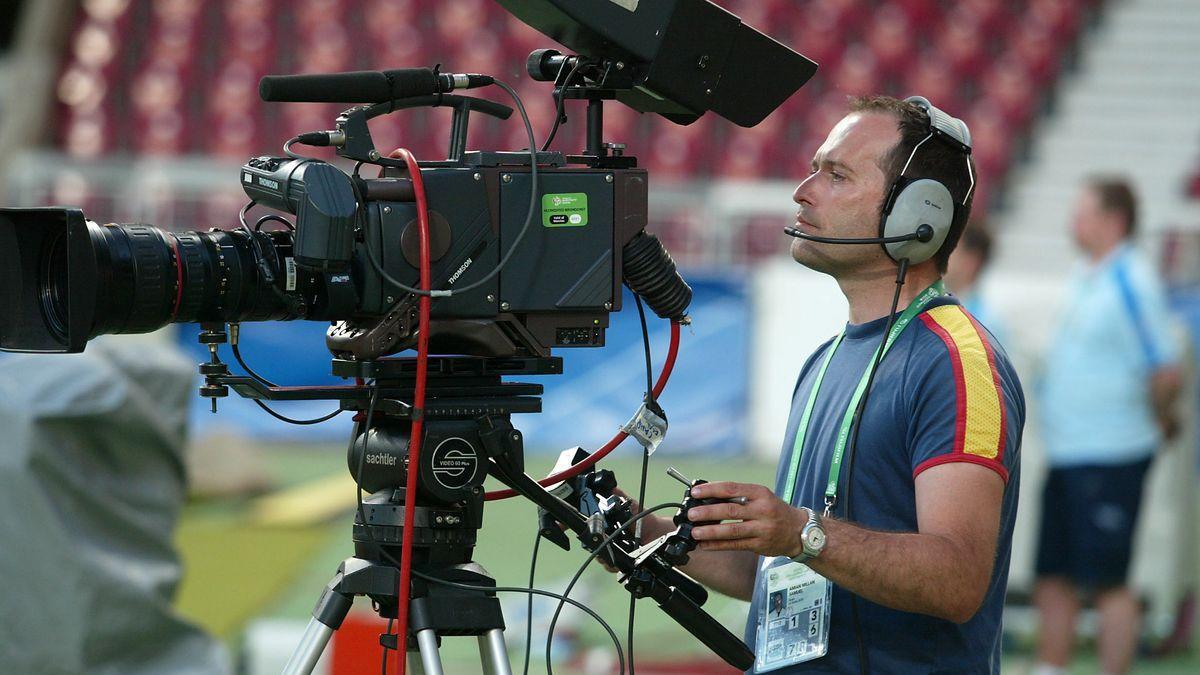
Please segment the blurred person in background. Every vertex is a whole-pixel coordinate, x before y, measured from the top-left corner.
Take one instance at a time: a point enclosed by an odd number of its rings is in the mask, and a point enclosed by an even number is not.
[[[1077,617],[1084,600],[1092,600],[1099,614],[1097,645],[1103,675],[1128,673],[1137,644],[1141,621],[1139,601],[1126,581],[1146,473],[1156,451],[1177,432],[1178,424],[1173,405],[1181,387],[1178,346],[1175,341],[1164,288],[1152,265],[1135,252],[1132,240],[1137,224],[1137,202],[1130,184],[1121,178],[1098,177],[1087,181],[1078,198],[1071,226],[1073,238],[1086,259],[1073,277],[1059,328],[1047,356],[1041,389],[1041,415],[1049,471],[1044,490],[1035,593],[1040,625],[1035,675],[1064,674],[1072,657]]]
[[[941,277],[970,213],[970,176],[963,152],[932,133],[929,112],[917,102],[877,97],[856,99],[817,152],[793,199],[799,206],[796,228],[810,235],[846,239],[878,236],[883,204],[898,179],[932,178],[944,184],[957,206],[943,243],[931,258],[910,265],[895,314],[890,315],[898,267],[880,245],[842,245],[795,239],[790,253],[799,264],[834,277],[849,303],[849,317],[842,336],[825,342],[803,365],[795,388],[774,491],[763,485],[715,482],[691,488],[695,498],[746,498],[744,502],[690,508],[692,521],[732,521],[695,527],[692,535],[701,543],[683,570],[716,591],[752,602],[745,633],[762,666],[774,650],[790,656],[810,650],[819,626],[812,617],[824,611],[828,651],[808,662],[790,660],[776,673],[1000,672],[1001,620],[1019,486],[1019,454],[1025,404],[1020,384],[1004,350],[942,286]],[[835,448],[848,435],[845,421],[889,323],[896,316],[894,345],[879,363],[852,458],[844,460],[855,470],[836,473]],[[770,619],[771,594],[782,590],[773,580],[791,577],[800,583],[787,586],[786,618]],[[650,515],[642,532],[648,540],[674,530],[671,520]],[[810,607],[802,595],[832,583],[831,601]],[[956,133],[969,143],[966,125],[954,119]],[[824,546],[817,546],[813,528],[821,528]]]
[[[0,599],[0,674],[227,675],[235,670],[223,644],[175,611],[173,602],[184,571],[173,539],[186,496],[187,478],[184,457],[189,402],[194,394],[194,364],[171,345],[151,339],[122,336],[95,340],[83,354],[0,354],[0,426],[6,434],[0,451],[0,575],[10,581]]]
[[[1008,345],[1007,334],[1002,319],[988,300],[980,281],[991,260],[993,237],[987,224],[981,221],[971,221],[966,227],[958,245],[950,257],[945,277],[947,288],[954,294],[973,317],[990,331],[1003,344]]]

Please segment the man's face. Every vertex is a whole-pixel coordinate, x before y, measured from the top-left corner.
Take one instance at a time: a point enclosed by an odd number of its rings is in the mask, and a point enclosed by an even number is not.
[[[1102,232],[1105,215],[1100,205],[1098,197],[1092,189],[1085,187],[1077,197],[1071,223],[1072,234],[1077,244],[1084,250],[1091,250]]]
[[[832,130],[813,158],[810,175],[796,188],[792,199],[799,205],[795,227],[803,232],[826,237],[853,238],[878,236],[878,222],[886,185],[881,162],[900,140],[896,119],[890,114],[879,112],[854,112],[843,118]],[[796,262],[836,277],[869,272],[880,266],[889,271],[895,267],[879,245],[849,245],[820,243],[795,238],[791,245],[791,253]]]

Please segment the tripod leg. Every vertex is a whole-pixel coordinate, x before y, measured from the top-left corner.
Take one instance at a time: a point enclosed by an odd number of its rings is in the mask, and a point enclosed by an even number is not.
[[[310,675],[319,659],[333,632],[333,628],[327,626],[316,619],[311,618],[299,643],[289,659],[283,671],[283,675]]]
[[[444,675],[438,649],[436,632],[432,627],[416,632],[416,638],[424,675]]]
[[[310,675],[334,631],[341,625],[352,604],[353,596],[338,591],[342,578],[340,569],[323,592],[312,613],[313,614],[297,647],[289,659],[283,671],[283,675]]]
[[[512,675],[511,666],[507,653],[502,630],[497,628],[478,636],[478,640],[484,675]]]

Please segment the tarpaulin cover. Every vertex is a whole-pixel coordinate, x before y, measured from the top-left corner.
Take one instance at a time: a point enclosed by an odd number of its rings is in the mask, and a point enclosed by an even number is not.
[[[171,347],[117,339],[90,343],[85,353],[73,355],[4,355],[0,362],[0,577],[5,581],[0,597],[0,673],[151,675],[232,673],[228,656],[218,642],[173,612],[172,599],[181,578],[181,565],[173,545],[173,533],[185,495],[184,444],[189,403],[193,395],[193,365]]]

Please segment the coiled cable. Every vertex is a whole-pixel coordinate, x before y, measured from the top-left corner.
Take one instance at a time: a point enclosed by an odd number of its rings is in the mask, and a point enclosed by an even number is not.
[[[692,290],[679,274],[674,261],[656,236],[641,231],[623,247],[623,274],[626,284],[646,301],[657,316],[683,323],[692,298]]]

